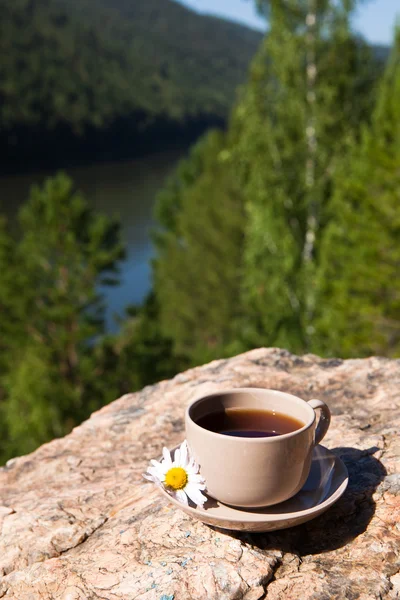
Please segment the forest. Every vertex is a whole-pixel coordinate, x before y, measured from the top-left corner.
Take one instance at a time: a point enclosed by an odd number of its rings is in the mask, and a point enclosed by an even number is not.
[[[244,85],[238,89],[226,127],[207,131],[180,163],[157,198],[154,231],[153,287],[144,304],[128,308],[117,333],[107,333],[104,326],[105,307],[101,287],[116,285],[125,251],[119,222],[94,212],[69,177],[61,172],[33,189],[18,214],[17,226],[12,229],[4,216],[0,223],[0,460],[29,452],[43,442],[65,434],[94,411],[119,396],[174,375],[187,368],[262,346],[281,347],[295,353],[315,353],[325,357],[400,356],[400,85],[400,28],[395,29],[389,56],[378,55],[351,27],[352,12],[363,5],[355,0],[259,0],[269,28],[251,62]],[[118,11],[136,10],[131,3],[119,1]]]
[[[121,0],[0,0],[0,172],[26,164],[34,165],[40,160],[49,162],[55,153],[72,160],[79,154],[80,159],[89,153],[95,159],[99,157],[99,146],[106,148],[112,144],[116,156],[122,153],[126,144],[132,154],[132,144],[137,145],[137,153],[141,153],[146,142],[150,149],[156,137],[177,135],[191,126],[205,128],[211,124],[220,125],[225,121],[233,102],[236,86],[244,81],[248,65],[262,38],[262,34],[242,26],[213,17],[198,15],[172,0],[150,0],[135,2]]]

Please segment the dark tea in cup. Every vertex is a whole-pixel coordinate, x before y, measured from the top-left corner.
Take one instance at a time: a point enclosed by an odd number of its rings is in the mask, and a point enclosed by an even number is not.
[[[196,420],[197,425],[211,431],[231,436],[251,438],[266,437],[274,437],[295,431],[304,427],[305,423],[290,415],[263,409],[233,407],[207,414]]]

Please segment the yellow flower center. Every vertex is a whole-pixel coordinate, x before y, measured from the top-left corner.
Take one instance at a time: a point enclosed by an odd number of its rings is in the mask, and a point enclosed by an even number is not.
[[[188,481],[188,477],[186,471],[181,467],[173,467],[166,473],[165,478],[165,485],[174,490],[179,490],[184,489]]]

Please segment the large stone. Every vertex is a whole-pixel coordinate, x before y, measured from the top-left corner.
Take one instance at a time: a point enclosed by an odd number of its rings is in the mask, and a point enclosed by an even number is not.
[[[297,357],[279,349],[259,349],[231,359],[214,362],[123,398],[103,408],[65,438],[46,444],[30,455],[12,460],[0,472],[0,598],[18,600],[86,600],[91,599],[122,600],[261,600],[395,599],[400,597],[400,468],[400,361],[373,358],[362,360],[323,360],[314,356]],[[266,387],[288,391],[307,399],[318,397],[327,402],[335,415],[324,444],[343,458],[350,473],[350,485],[342,498],[323,515],[303,525],[291,529],[265,534],[229,533],[202,525],[168,503],[154,486],[141,478],[150,458],[159,457],[163,446],[173,447],[184,438],[184,408],[194,397],[216,390],[242,386]]]

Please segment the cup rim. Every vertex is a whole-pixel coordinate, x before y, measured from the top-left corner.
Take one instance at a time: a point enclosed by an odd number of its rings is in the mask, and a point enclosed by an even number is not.
[[[254,444],[267,443],[273,443],[278,441],[296,436],[310,428],[316,422],[316,414],[314,409],[309,405],[307,401],[293,394],[269,388],[247,387],[238,387],[224,390],[217,390],[193,400],[187,407],[185,413],[185,420],[189,420],[192,426],[200,430],[206,434],[221,440],[224,439],[235,440],[235,443],[250,443]],[[214,396],[222,396],[230,394],[248,392],[252,391],[271,392],[279,396],[289,396],[303,406],[310,413],[310,418],[306,424],[301,428],[295,430],[295,431],[284,434],[280,434],[272,437],[259,437],[255,438],[245,437],[238,437],[227,436],[221,433],[211,431],[197,424],[192,418],[190,414],[191,409],[196,405]]]

